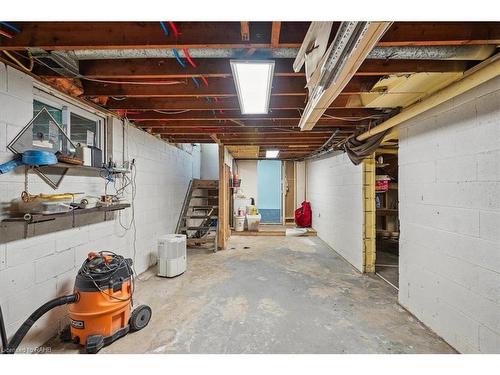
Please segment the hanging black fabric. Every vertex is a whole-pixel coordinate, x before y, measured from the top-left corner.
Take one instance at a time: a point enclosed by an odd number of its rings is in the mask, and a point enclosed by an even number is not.
[[[365,140],[361,141],[356,140],[356,136],[351,138],[344,144],[344,149],[350,159],[355,165],[359,165],[363,160],[373,154],[380,144],[388,131],[386,131],[375,135]]]

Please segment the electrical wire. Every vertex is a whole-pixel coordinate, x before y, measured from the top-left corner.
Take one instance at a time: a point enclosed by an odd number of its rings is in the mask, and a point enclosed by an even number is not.
[[[200,88],[200,84],[198,80],[197,81],[196,77],[191,77],[191,78],[194,83],[196,87],[196,88]]]
[[[172,49],[174,56],[179,64],[182,68],[186,68],[186,64],[184,63],[180,57],[179,53],[178,52],[175,48]]]
[[[169,35],[168,27],[166,25],[163,21],[161,21],[159,22],[162,29],[165,35],[168,37]]]
[[[363,120],[372,119],[378,119],[381,117],[377,115],[373,115],[364,117],[350,117],[348,118],[344,117],[340,117],[329,115],[325,113],[324,112],[323,116],[329,119],[338,119],[338,120],[354,122]]]
[[[185,57],[189,63],[193,68],[197,68],[197,66],[191,58],[190,56],[187,48],[183,48],[182,50],[184,54]]]
[[[75,77],[81,79],[89,81],[101,83],[116,84],[144,85],[169,85],[184,84],[188,83],[185,81],[146,81],[148,82],[140,81],[120,81],[106,80],[90,78],[80,74],[79,72],[75,71],[65,68],[65,70]],[[34,56],[34,60],[44,66],[59,74],[59,72],[52,67],[45,63],[41,60]]]
[[[14,36],[10,33],[6,31],[0,29],[0,35],[4,36],[10,39],[14,38],[12,37]]]
[[[34,64],[34,60],[32,55],[30,51],[28,49],[28,55],[30,62],[28,67],[27,67],[23,64],[15,57],[8,51],[4,50],[2,52],[12,60],[19,66],[23,69],[29,72],[30,72],[33,70]],[[25,56],[22,55],[18,53],[16,53],[24,58]]]
[[[184,110],[174,111],[170,111],[154,110],[152,111],[163,114],[172,115],[186,113],[191,111],[190,109],[186,109]]]
[[[170,21],[168,23],[174,34],[174,36],[177,40],[180,35],[180,33],[177,28],[174,22]]]
[[[118,260],[118,264],[116,263],[105,264],[109,271],[103,271],[99,272],[99,276],[105,276],[111,280],[116,273],[121,269],[124,264],[131,276],[131,292],[129,298],[121,298],[112,295],[108,293],[103,289],[100,288],[92,275],[92,271],[89,265],[90,261],[87,259],[79,270],[79,274],[85,277],[91,281],[99,292],[111,298],[121,301],[130,301],[132,297],[135,290],[134,271],[132,267],[123,256],[122,256],[110,251],[102,251],[97,253],[103,258],[106,254],[111,254],[113,258]]]
[[[208,87],[209,85],[208,81],[204,76],[200,76],[200,79],[203,81],[204,85]]]

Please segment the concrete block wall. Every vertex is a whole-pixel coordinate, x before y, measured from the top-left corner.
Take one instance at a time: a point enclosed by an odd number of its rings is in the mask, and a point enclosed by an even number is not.
[[[219,180],[219,167],[218,163],[219,159],[218,151],[218,144],[214,143],[200,143],[201,151],[200,176],[201,179],[215,180]]]
[[[193,175],[198,178],[200,152],[193,148],[189,153],[162,141],[117,119],[113,119],[111,124],[113,131],[113,157],[116,162],[135,159],[137,192],[134,205],[135,226],[131,226],[132,208],[121,211],[114,220],[59,231],[30,238],[0,244],[0,301],[6,321],[8,336],[12,335],[26,318],[43,303],[58,296],[71,293],[76,272],[89,251],[110,250],[135,259],[135,268],[139,274],[155,263],[156,237],[174,231],[189,181]],[[0,63],[0,164],[12,159],[12,154],[5,146],[33,116],[33,82],[30,77]],[[25,348],[40,346],[67,323],[65,308],[61,307],[52,311],[37,322],[21,345]],[[92,196],[104,194],[104,179],[94,175],[67,175],[57,191],[62,192],[84,191]],[[0,207],[5,207],[13,199],[18,198],[24,189],[25,180],[24,171],[16,171],[0,176]],[[36,175],[29,174],[28,185],[31,194],[55,192]],[[132,191],[128,188],[127,196],[130,201]]]
[[[306,199],[311,202],[312,212],[312,226],[318,232],[318,236],[361,272],[363,268],[363,200],[362,196],[363,170],[361,165],[355,167],[344,152],[327,158],[308,161],[306,167],[307,192]]]
[[[403,124],[400,131],[399,162],[399,199],[401,235],[400,244],[400,282],[399,299],[401,304],[458,350],[465,353],[500,353],[500,92],[500,78],[496,78]]]

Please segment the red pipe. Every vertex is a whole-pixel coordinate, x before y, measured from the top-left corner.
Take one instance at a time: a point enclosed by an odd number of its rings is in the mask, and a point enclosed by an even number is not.
[[[185,57],[190,64],[193,68],[196,68],[197,66],[193,61],[190,56],[188,50],[185,48],[182,49],[182,50],[184,54]]]

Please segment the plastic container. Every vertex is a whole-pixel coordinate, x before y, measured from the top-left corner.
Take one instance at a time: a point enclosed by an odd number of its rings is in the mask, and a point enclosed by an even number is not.
[[[261,215],[259,214],[255,215],[251,215],[247,214],[246,217],[248,231],[257,231],[259,230],[259,226],[261,219]]]
[[[235,216],[234,219],[235,226],[235,230],[236,232],[240,232],[244,231],[245,217],[246,216]]]
[[[170,234],[158,237],[158,253],[157,257],[158,267],[158,276],[165,277],[173,277],[181,274],[186,271],[187,261],[186,243],[187,241],[186,235],[182,234]]]

